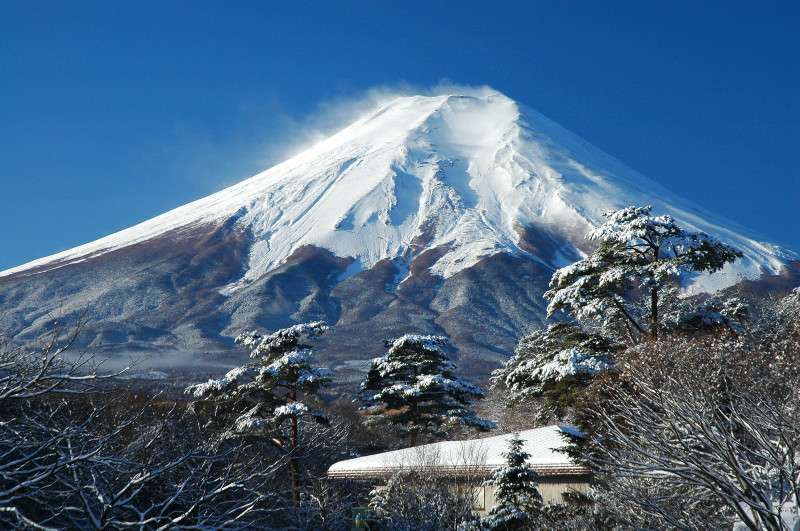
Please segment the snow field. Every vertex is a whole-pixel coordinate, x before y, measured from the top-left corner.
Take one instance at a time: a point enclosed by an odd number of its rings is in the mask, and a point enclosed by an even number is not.
[[[221,290],[228,295],[280,264],[300,246],[312,245],[328,249],[338,256],[354,258],[357,265],[348,271],[349,275],[370,267],[384,259],[409,261],[425,250],[440,247],[449,249],[430,269],[445,279],[474,264],[482,257],[500,252],[526,257],[519,244],[519,226],[542,228],[568,239],[562,256],[574,256],[576,247],[584,245],[577,235],[601,224],[603,212],[633,205],[654,205],[653,214],[670,214],[687,230],[702,230],[743,251],[746,257],[716,275],[700,277],[689,290],[716,291],[743,279],[757,279],[765,272],[777,274],[786,260],[797,257],[710,213],[670,192],[537,113],[496,92],[477,96],[399,97],[304,152],[241,183],[94,242],[0,273],[4,276],[42,266],[47,269],[83,260],[173,231],[205,223],[220,224],[233,217],[254,236],[244,276]],[[555,258],[552,268],[564,266],[564,259]],[[412,242],[423,243],[410,251]]]

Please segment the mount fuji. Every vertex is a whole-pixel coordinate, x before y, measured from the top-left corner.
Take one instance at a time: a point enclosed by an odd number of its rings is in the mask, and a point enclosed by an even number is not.
[[[689,293],[712,292],[767,276],[793,274],[799,255],[677,196],[539,114],[495,91],[479,93],[395,98],[306,151],[243,182],[107,237],[0,273],[0,301],[7,326],[32,339],[49,327],[52,314],[89,311],[82,342],[115,347],[119,352],[148,352],[168,365],[186,352],[196,357],[233,350],[232,338],[244,330],[274,330],[298,322],[322,319],[332,326],[320,350],[322,360],[346,378],[367,366],[368,360],[383,352],[377,340],[413,332],[448,335],[462,369],[484,375],[511,354],[518,339],[542,324],[546,308],[542,295],[554,270],[583,257],[593,248],[583,235],[603,221],[603,212],[632,205],[654,205],[653,214],[670,214],[686,229],[704,231],[742,251],[745,257],[716,274],[696,276],[685,285]]]

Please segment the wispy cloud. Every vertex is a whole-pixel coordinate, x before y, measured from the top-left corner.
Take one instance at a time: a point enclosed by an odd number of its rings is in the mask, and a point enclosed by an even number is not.
[[[343,95],[319,101],[314,110],[305,116],[294,118],[287,118],[287,129],[280,133],[280,137],[284,141],[273,144],[264,161],[269,163],[264,169],[283,161],[309,148],[375,110],[397,98],[416,95],[433,96],[452,94],[483,96],[498,92],[487,86],[472,86],[454,83],[448,80],[443,80],[431,87],[424,87],[406,82],[375,86],[359,93]]]
[[[450,94],[485,96],[497,92],[487,86],[469,86],[443,80],[433,86],[425,87],[404,82],[375,86],[360,92],[343,93],[317,102],[311,111],[301,114],[290,112],[288,103],[279,95],[271,94],[253,98],[237,108],[227,127],[214,129],[201,124],[175,124],[168,141],[162,144],[158,156],[168,173],[177,174],[189,186],[199,190],[200,194],[212,193],[272,167],[311,147],[383,105],[399,97],[418,95],[432,96]]]

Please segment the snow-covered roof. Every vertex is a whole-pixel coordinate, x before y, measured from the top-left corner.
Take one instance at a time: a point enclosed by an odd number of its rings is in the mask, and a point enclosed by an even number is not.
[[[484,438],[461,441],[447,441],[387,452],[337,462],[328,469],[328,478],[377,478],[389,476],[400,470],[422,468],[436,471],[444,475],[472,475],[489,476],[492,470],[503,465],[505,461],[503,453],[507,452],[513,433]],[[565,453],[557,450],[567,445],[563,433],[576,432],[573,428],[553,425],[519,432],[519,437],[524,441],[523,450],[530,455],[527,463],[541,475],[583,475],[589,473],[586,468],[578,464]]]

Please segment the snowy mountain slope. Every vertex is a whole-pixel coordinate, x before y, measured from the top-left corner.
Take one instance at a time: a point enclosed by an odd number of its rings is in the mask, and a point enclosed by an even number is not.
[[[767,274],[776,275],[796,256],[670,192],[532,110],[498,93],[396,98],[303,153],[234,186],[97,241],[0,273],[0,301],[19,328],[33,336],[57,301],[71,311],[90,307],[95,315],[95,338],[133,348],[204,348],[230,345],[230,337],[249,327],[273,328],[305,319],[324,318],[340,330],[338,339],[357,350],[358,337],[420,332],[449,334],[459,350],[467,346],[486,358],[499,359],[542,317],[541,293],[554,269],[573,261],[590,249],[583,237],[590,227],[600,224],[604,211],[632,205],[654,205],[654,214],[670,213],[686,228],[708,232],[745,252],[745,258],[716,275],[698,278],[691,289],[712,291]]]
[[[32,268],[73,262],[139,242],[187,225],[225,220],[234,216],[255,235],[246,273],[239,285],[258,278],[305,244],[330,249],[336,256],[354,257],[363,270],[384,259],[409,258],[423,250],[445,245],[451,249],[433,265],[432,271],[446,278],[486,255],[502,252],[525,254],[519,247],[519,226],[536,226],[567,236],[580,249],[585,228],[598,224],[604,211],[625,206],[653,204],[655,213],[668,212],[689,228],[708,232],[745,251],[747,258],[735,267],[734,275],[754,280],[764,271],[775,275],[792,254],[771,245],[727,220],[719,218],[682,199],[575,136],[539,114],[497,93],[483,97],[451,96],[401,98],[391,102],[309,150],[242,183],[95,242],[0,273],[4,276]],[[427,240],[423,248],[409,249],[422,236]]]

